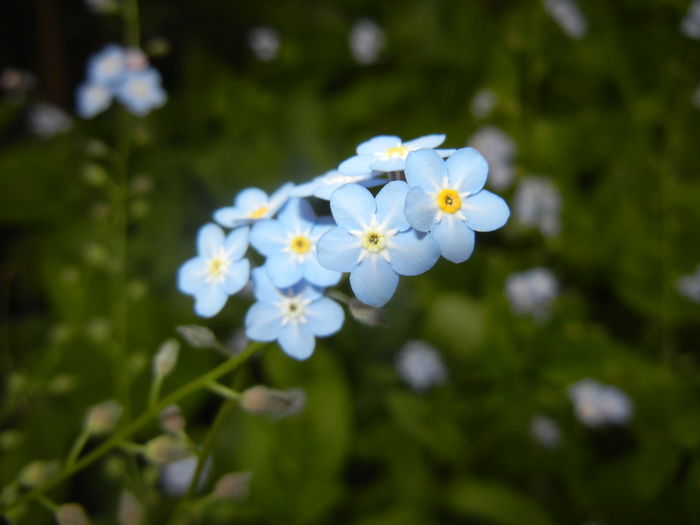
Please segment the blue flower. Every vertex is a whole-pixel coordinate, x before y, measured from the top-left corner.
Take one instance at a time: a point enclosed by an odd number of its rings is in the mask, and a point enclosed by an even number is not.
[[[278,218],[259,221],[254,226],[251,233],[251,245],[267,258],[264,266],[275,285],[280,288],[290,287],[303,279],[314,285],[325,287],[337,284],[341,276],[340,272],[327,269],[319,264],[316,252],[316,243],[321,236],[333,226],[329,218],[317,220],[310,204],[305,200],[294,198],[288,201],[279,213]]]
[[[87,83],[80,86],[77,91],[76,97],[77,111],[80,116],[84,118],[91,118],[104,111],[110,106],[113,98],[112,90],[101,84]]]
[[[419,275],[432,267],[439,257],[440,252],[431,235],[418,232],[410,227],[403,213],[404,203],[408,188],[404,181],[393,181],[380,190],[375,199],[367,189],[357,184],[348,184],[336,190],[330,200],[331,211],[338,226],[330,230],[322,236],[317,245],[320,263],[327,268],[343,272],[350,272],[350,284],[358,299],[369,305],[378,307],[386,304],[395,292],[400,275]]]
[[[92,83],[107,86],[114,86],[120,83],[126,71],[125,52],[122,47],[114,44],[110,44],[90,58],[88,63],[87,70],[88,81]]]
[[[235,197],[233,206],[221,208],[215,211],[214,215],[214,219],[223,226],[233,228],[238,226],[252,223],[259,220],[273,217],[289,198],[290,192],[295,185],[288,183],[280,188],[269,197],[264,191],[258,188],[247,188],[243,190]]]
[[[569,396],[574,405],[575,413],[581,422],[590,427],[598,427],[609,424],[621,425],[627,423],[633,414],[633,404],[629,397],[622,391],[614,386],[604,385],[590,378],[586,378],[569,386]]]
[[[222,309],[229,295],[235,294],[243,288],[250,278],[250,268],[248,259],[242,259],[248,247],[250,233],[249,228],[239,228],[225,236],[223,231],[218,225],[208,224],[199,229],[197,240],[198,256],[187,261],[180,268],[178,274],[178,287],[183,293],[195,296],[195,312],[202,317],[212,317]]]
[[[363,175],[369,173],[373,170],[383,172],[399,171],[404,170],[406,158],[410,152],[424,148],[435,148],[444,142],[445,134],[434,134],[424,136],[404,143],[398,136],[377,136],[357,146],[357,155],[350,158],[341,163],[338,169],[342,174],[351,175]],[[449,157],[455,150],[453,149],[434,150],[442,157]]]
[[[344,321],[344,311],[336,302],[322,295],[320,289],[302,281],[290,288],[282,289],[275,287],[266,270],[257,267],[253,272],[254,293],[257,300],[248,311],[245,319],[246,335],[249,339],[266,342],[277,340],[283,351],[291,357],[301,360],[307,359],[313,352],[315,345],[315,337],[327,337],[339,331]]]
[[[165,103],[167,96],[161,85],[161,78],[159,73],[153,68],[146,69],[132,72],[125,76],[123,80],[116,88],[116,96],[131,112],[139,116],[142,116],[148,113],[153,109],[161,106]]]
[[[417,230],[432,233],[444,258],[456,263],[462,262],[470,257],[474,247],[475,231],[492,231],[504,225],[510,214],[508,206],[502,198],[482,188],[487,180],[488,164],[481,154],[473,148],[462,148],[445,161],[434,151],[426,149],[411,153],[407,158],[405,174],[410,190],[406,196],[405,215],[410,225]]]
[[[322,175],[315,177],[312,181],[296,186],[292,191],[291,195],[298,197],[308,197],[312,196],[329,201],[334,190],[348,183],[356,183],[366,187],[373,187],[386,183],[385,179],[376,178],[380,174],[376,172],[371,172],[359,175],[345,175],[335,170],[331,170]]]

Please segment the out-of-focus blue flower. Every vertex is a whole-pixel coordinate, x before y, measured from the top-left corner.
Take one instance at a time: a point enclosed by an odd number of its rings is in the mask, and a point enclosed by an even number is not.
[[[435,348],[428,344],[422,341],[409,341],[403,347],[398,356],[396,366],[400,377],[413,389],[420,392],[425,391],[445,381],[447,375],[447,371],[439,354]]]
[[[112,101],[113,97],[112,91],[104,85],[92,83],[88,83],[80,86],[77,91],[76,96],[77,111],[79,115],[84,118],[91,118],[104,111],[109,107]]]
[[[193,455],[163,464],[160,470],[160,480],[164,493],[171,497],[178,497],[184,495],[188,489],[196,472],[199,461],[199,456]],[[197,489],[201,490],[210,475],[212,467],[212,459],[208,456],[199,479]]]
[[[587,27],[587,22],[574,0],[543,0],[545,9],[561,28],[570,38],[579,39],[586,35]]]
[[[425,136],[403,143],[399,136],[378,136],[362,143],[356,149],[357,154],[341,163],[337,170],[347,175],[365,175],[373,171],[388,172],[404,170],[406,158],[410,152],[425,148],[435,148],[443,143],[445,139],[445,134],[434,134]],[[455,149],[440,149],[435,151],[442,157],[447,157],[453,153]]]
[[[251,234],[251,245],[267,258],[264,266],[275,285],[279,288],[288,288],[303,279],[314,285],[325,287],[337,284],[342,273],[322,267],[318,262],[316,244],[319,238],[334,225],[328,218],[317,220],[311,205],[305,200],[293,197],[284,205],[277,218],[259,221],[253,227]]]
[[[598,427],[609,424],[621,425],[627,423],[632,416],[633,410],[632,402],[626,394],[619,389],[613,386],[604,385],[590,378],[586,378],[573,384],[569,388],[569,396],[574,405],[575,414],[584,425],[591,427]]]
[[[486,118],[493,110],[498,102],[498,98],[494,92],[490,89],[485,88],[479,90],[472,99],[470,106],[471,111],[474,116],[481,119]]]
[[[262,219],[266,219],[274,216],[277,212],[286,202],[294,185],[289,182],[280,188],[269,197],[262,189],[252,187],[244,189],[235,197],[233,206],[225,207],[216,210],[214,214],[214,218],[217,222],[226,227],[233,228],[238,226],[252,223]]]
[[[682,33],[686,36],[693,39],[700,39],[700,0],[693,0],[685,16],[682,20],[680,28]]]
[[[291,196],[300,197],[307,197],[312,196],[326,200],[330,200],[332,193],[338,188],[346,184],[352,183],[356,183],[368,188],[377,186],[385,183],[386,179],[376,178],[380,174],[375,172],[359,175],[346,175],[342,174],[336,170],[331,170],[317,177],[306,183],[299,185],[292,189]]]
[[[541,414],[537,414],[532,417],[530,424],[530,435],[540,446],[547,448],[556,448],[561,442],[561,432],[556,422],[550,417]]]
[[[408,187],[404,181],[393,181],[380,190],[375,199],[367,189],[357,184],[348,184],[336,190],[330,200],[331,211],[338,226],[325,233],[318,242],[318,256],[322,265],[333,270],[350,273],[350,284],[358,299],[369,305],[378,307],[386,304],[395,292],[400,275],[419,275],[432,267],[439,257],[439,249],[430,235],[412,229],[404,216],[403,210]]]
[[[489,165],[488,181],[488,185],[496,190],[508,188],[513,181],[514,175],[513,158],[517,150],[516,145],[510,136],[500,129],[494,126],[485,126],[472,135],[468,141],[468,145],[473,147],[480,152],[486,159]]]
[[[276,59],[279,53],[280,41],[278,30],[268,26],[261,26],[251,29],[248,35],[248,43],[251,49],[259,60],[266,62]]]
[[[537,267],[523,272],[511,274],[506,281],[506,295],[513,310],[520,314],[531,315],[537,319],[545,319],[549,313],[549,307],[558,294],[559,283],[550,269],[541,267]]]
[[[545,236],[550,237],[558,235],[560,230],[561,197],[558,189],[551,181],[543,177],[522,177],[514,197],[514,211],[517,221],[524,225],[537,228]]]
[[[455,263],[463,262],[470,257],[474,247],[475,231],[492,231],[504,225],[510,214],[508,206],[503,199],[483,188],[487,178],[488,164],[481,154],[473,148],[462,148],[445,161],[434,151],[427,149],[411,153],[406,160],[406,179],[410,189],[406,197],[405,214],[409,224],[418,231],[431,232],[440,249],[442,256]]]
[[[377,59],[385,40],[385,36],[384,32],[378,24],[369,19],[361,19],[353,25],[348,40],[350,48],[354,58],[358,63],[367,65],[376,62]]]
[[[99,52],[93,55],[89,60],[87,68],[87,76],[90,83],[108,86],[115,86],[121,82],[126,71],[125,54],[124,48],[115,44],[109,44]]]
[[[241,290],[249,280],[250,274],[249,260],[242,258],[248,247],[250,231],[247,227],[234,230],[226,236],[219,226],[208,223],[199,230],[197,239],[198,256],[187,261],[180,267],[178,275],[178,286],[181,292],[195,296],[195,312],[202,317],[212,317],[222,309],[229,296]]]
[[[160,75],[154,68],[149,68],[141,71],[130,72],[117,87],[115,93],[117,98],[121,102],[133,113],[139,116],[142,116],[148,113],[153,109],[161,106],[165,103],[167,96],[162,88]]]
[[[677,281],[677,289],[686,298],[694,302],[700,303],[700,266],[699,264],[694,274],[689,274],[679,277]]]
[[[27,115],[27,122],[29,130],[35,135],[46,138],[51,138],[59,134],[67,132],[71,127],[72,123],[70,117],[61,109],[54,105],[46,103],[37,103],[30,108]]]
[[[326,337],[335,333],[341,328],[344,321],[344,311],[336,302],[322,295],[321,290],[304,281],[299,282],[293,287],[282,289],[275,287],[265,268],[257,268],[252,271],[255,296],[257,300],[248,311],[245,318],[246,336],[251,340],[267,342],[276,340],[284,352],[295,359],[304,360],[311,356],[314,350],[316,337]]]

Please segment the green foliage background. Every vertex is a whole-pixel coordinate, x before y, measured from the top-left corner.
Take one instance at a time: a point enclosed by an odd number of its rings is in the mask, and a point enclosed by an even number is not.
[[[126,420],[145,407],[153,352],[181,324],[201,323],[175,285],[176,268],[193,254],[195,231],[242,188],[252,185],[271,191],[285,181],[302,182],[339,164],[361,141],[378,134],[397,134],[407,139],[438,131],[448,134],[447,147],[460,147],[484,123],[499,125],[517,142],[516,174],[547,174],[562,192],[562,233],[548,240],[512,221],[500,232],[479,235],[474,256],[461,266],[442,261],[428,274],[403,280],[388,309],[389,325],[373,329],[348,320],[340,335],[320,341],[312,359],[298,364],[271,346],[236,378],[240,384],[305,389],[309,400],[305,413],[279,422],[237,412],[226,419],[214,445],[212,480],[233,469],[252,471],[251,497],[244,503],[217,503],[200,518],[203,523],[347,523],[358,524],[495,523],[504,525],[567,523],[700,523],[700,307],[677,294],[675,282],[700,262],[700,155],[700,115],[691,98],[699,79],[700,45],[679,33],[687,1],[580,2],[590,28],[583,40],[569,40],[538,2],[409,0],[399,3],[360,0],[245,2],[147,0],[141,4],[142,39],[163,35],[173,46],[169,56],[154,59],[170,97],[167,106],[131,123],[135,142],[128,172],[134,190],[129,202],[128,283],[115,282],[115,216],[109,186],[86,183],[85,171],[115,173],[111,155],[95,150],[95,140],[115,147],[122,114],[116,107],[91,121],[75,120],[71,132],[48,140],[29,136],[22,125],[30,102],[49,98],[71,110],[70,92],[82,81],[86,57],[122,36],[119,16],[92,16],[81,3],[38,1],[10,3],[3,21],[1,63],[38,71],[40,83],[27,99],[0,101],[0,265],[2,402],[0,476],[8,484],[30,460],[63,458],[80,428],[87,407],[117,395],[120,378],[132,377]],[[117,451],[49,493],[56,502],[79,501],[97,523],[113,523],[119,492],[128,487],[149,505],[148,523],[166,523],[177,501],[160,496],[145,465],[128,463]],[[627,427],[592,431],[575,420],[566,387],[586,376],[618,386],[634,400],[634,416]],[[550,319],[540,324],[512,313],[503,292],[507,275],[538,265],[550,266],[563,285]],[[447,383],[421,396],[406,388],[393,369],[398,350],[409,339],[424,339],[440,349],[450,372]],[[378,63],[364,67],[354,63],[346,41],[351,27],[361,16],[375,19],[387,34]],[[245,43],[249,29],[262,23],[277,28],[281,39],[280,57],[266,64],[256,60]],[[203,392],[184,402],[191,438],[201,441],[221,401]],[[221,356],[185,347],[166,391],[215,366]],[[129,296],[128,354],[117,367],[109,350],[116,326],[114,300],[124,292]],[[546,413],[559,423],[564,441],[556,450],[542,449],[528,434],[535,413]],[[250,301],[237,295],[209,325],[225,341],[239,329]],[[470,110],[471,97],[484,86],[494,90],[500,103],[486,120],[475,119]],[[62,62],[47,62],[45,33],[53,27]],[[51,515],[35,504],[17,522],[50,523]],[[134,436],[143,442],[157,434],[156,424]],[[501,193],[512,204],[513,188]]]

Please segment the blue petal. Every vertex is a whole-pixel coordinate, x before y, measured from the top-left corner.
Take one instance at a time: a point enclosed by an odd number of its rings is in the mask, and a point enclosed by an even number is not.
[[[306,200],[298,198],[291,198],[284,206],[278,214],[278,219],[284,226],[284,230],[296,232],[303,228],[308,228],[315,220],[315,214],[309,202]]]
[[[360,229],[367,223],[369,223],[371,216],[376,211],[375,200],[371,193],[365,188],[357,184],[347,184],[336,190],[332,195],[330,204],[333,217],[339,226],[348,230]]]
[[[397,229],[402,232],[410,227],[404,214],[405,201],[408,190],[407,184],[403,181],[393,181],[384,186],[379,192],[376,197],[377,221],[387,229]]]
[[[445,161],[449,174],[449,180],[452,188],[456,189],[461,192],[467,192],[470,194],[474,194],[480,191],[483,187],[486,181],[488,172],[488,164],[485,158],[474,148],[468,147],[459,150]]]
[[[324,337],[329,336],[339,331],[343,324],[344,320],[344,313],[343,308],[334,301],[326,297],[323,297],[312,303],[306,308],[305,313],[308,323],[307,325],[311,333],[318,337]]]
[[[223,247],[225,239],[223,230],[217,225],[209,223],[200,228],[197,237],[198,254],[203,257],[209,258],[219,249]]]
[[[434,266],[440,256],[440,249],[430,234],[409,230],[410,231],[400,233],[391,239],[391,247],[389,250],[392,268],[400,275],[412,276],[422,274]]]
[[[316,301],[318,299],[323,296],[323,289],[319,287],[302,280],[296,285],[291,289],[291,294],[299,296],[303,299],[310,302]]]
[[[429,192],[434,192],[439,190],[445,177],[447,177],[447,169],[444,162],[437,153],[432,150],[426,149],[410,152],[406,160],[405,171],[406,180],[409,186],[418,186]]]
[[[263,302],[255,302],[248,311],[245,318],[245,329],[246,337],[252,340],[265,342],[272,341],[277,339],[282,328],[282,317],[277,307],[269,303]]]
[[[231,260],[235,261],[243,257],[248,249],[250,236],[250,228],[246,227],[242,227],[230,232],[226,238],[225,244],[225,248],[229,253]]]
[[[336,226],[324,234],[318,241],[317,246],[318,258],[321,265],[328,269],[343,272],[349,272],[356,266],[361,250],[359,242],[357,238],[349,233],[344,229]]]
[[[206,273],[207,267],[205,258],[200,257],[196,257],[185,262],[180,268],[178,272],[178,287],[181,292],[192,295],[196,293],[201,288],[204,283],[204,279],[203,278]]]
[[[304,360],[311,356],[313,352],[315,344],[315,339],[306,326],[296,322],[291,322],[283,327],[279,335],[278,341],[283,351],[288,355],[298,360]]]
[[[289,254],[280,253],[269,257],[264,265],[274,285],[279,288],[287,288],[292,286],[301,280],[303,276],[303,267]]]
[[[251,223],[250,215],[245,213],[236,207],[230,206],[217,209],[213,215],[214,220],[223,226],[231,228],[234,228],[243,224]]]
[[[261,207],[268,205],[268,195],[262,190],[255,187],[249,187],[251,188],[246,188],[239,192],[234,201],[234,206],[239,208],[242,214],[248,211],[253,211]]]
[[[440,157],[445,158],[449,157],[454,154],[457,150],[453,148],[449,149],[436,149],[434,150]]]
[[[405,158],[394,157],[387,159],[378,159],[373,161],[370,165],[371,169],[382,172],[403,171],[405,168]]]
[[[338,271],[331,270],[323,267],[315,256],[311,256],[304,262],[303,270],[304,278],[309,282],[317,286],[324,287],[333,286],[339,282],[342,274]]]
[[[433,237],[440,249],[442,256],[448,260],[455,263],[459,263],[463,262],[469,258],[474,248],[475,234],[464,222],[452,216],[443,216],[442,220],[434,225],[432,231]]]
[[[401,137],[395,136],[380,135],[361,143],[357,148],[356,152],[360,155],[374,155],[375,153],[382,152],[390,148],[402,145]]]
[[[290,196],[294,188],[294,184],[290,182],[284,184],[270,196],[269,200],[267,204],[268,208],[268,212],[267,216],[272,216],[286,203]]]
[[[296,185],[290,192],[290,197],[308,197],[313,196],[319,184],[318,180],[316,178],[300,185]]]
[[[241,290],[247,283],[250,277],[250,264],[248,259],[243,259],[233,264],[230,268],[230,273],[223,282],[223,290],[230,295],[234,294]]]
[[[394,293],[398,284],[399,278],[397,274],[383,258],[377,255],[370,255],[352,270],[350,277],[351,288],[359,300],[368,305],[378,307],[384,306],[390,300]]]
[[[258,252],[267,257],[281,252],[287,244],[287,235],[278,220],[267,219],[258,222],[253,226],[250,240],[252,245]]]
[[[375,156],[365,155],[359,155],[348,158],[338,166],[338,171],[347,175],[361,175],[370,174],[373,170],[369,167],[375,159]]]
[[[270,278],[266,269],[262,267],[257,267],[252,272],[252,277],[254,293],[255,297],[260,301],[271,303],[275,303],[280,300],[281,294]]]
[[[220,285],[216,283],[211,283],[199,289],[195,295],[195,311],[199,316],[206,317],[211,317],[217,314],[223,307],[228,299],[228,295],[224,291]]]
[[[428,194],[422,187],[414,186],[409,191],[406,196],[404,212],[407,220],[410,226],[420,231],[426,232],[430,230],[435,221],[438,209],[435,199]]]
[[[501,227],[505,224],[509,217],[510,213],[508,206],[502,198],[486,190],[483,190],[478,193],[465,199],[462,209],[467,219],[467,225],[472,229],[478,231],[492,231]]]
[[[412,140],[404,143],[404,146],[410,150],[416,150],[426,148],[435,148],[443,143],[446,137],[444,134],[432,134],[421,137]]]

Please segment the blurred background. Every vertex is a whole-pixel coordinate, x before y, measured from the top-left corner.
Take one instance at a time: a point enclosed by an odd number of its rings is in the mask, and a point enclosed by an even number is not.
[[[370,327],[348,316],[341,333],[319,342],[311,360],[296,363],[273,344],[236,376],[241,388],[256,384],[305,392],[306,408],[281,420],[233,410],[221,423],[201,492],[203,498],[225,472],[250,472],[249,490],[205,505],[194,523],[501,524],[700,523],[700,176],[700,3],[686,0],[538,1],[501,0],[373,2],[366,0],[245,2],[148,0],[140,4],[140,35],[124,19],[120,0],[35,0],[4,3],[0,34],[0,365],[3,392],[0,407],[0,483],[9,487],[28,464],[65,458],[89,408],[106,399],[119,399],[127,421],[146,407],[153,354],[182,324],[205,324],[235,350],[250,298],[235,296],[215,319],[203,322],[174,284],[178,266],[194,255],[196,230],[246,186],[272,191],[287,181],[302,183],[353,156],[357,144],[381,133],[411,139],[430,133],[447,133],[446,147],[476,146],[492,164],[487,187],[505,197],[513,214],[499,232],[478,235],[474,256],[460,266],[442,260],[428,274],[402,280],[382,325]],[[55,503],[79,502],[95,523],[167,523],[183,490],[169,484],[165,469],[118,449],[48,493]],[[91,120],[76,116],[75,91],[85,80],[87,60],[110,43],[124,43],[125,26],[161,74],[168,102],[143,117],[129,117],[117,103]],[[177,366],[162,386],[167,392],[217,365],[222,356],[182,343]],[[189,437],[201,444],[221,402],[212,393],[197,393],[181,403]],[[9,516],[18,523],[52,523],[47,505],[33,504]],[[127,309],[128,348],[115,363],[110,349],[124,326],[123,308]],[[140,444],[159,434],[156,421],[131,438]],[[123,129],[130,130],[128,163],[113,153],[123,146]],[[124,495],[143,517],[124,514]],[[126,193],[115,192],[114,180],[125,180]]]

